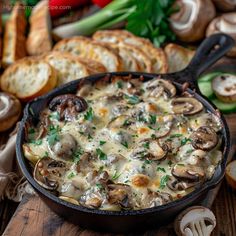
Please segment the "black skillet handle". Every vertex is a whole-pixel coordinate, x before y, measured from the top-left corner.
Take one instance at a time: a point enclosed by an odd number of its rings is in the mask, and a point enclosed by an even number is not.
[[[235,42],[231,37],[225,34],[214,34],[204,40],[198,48],[193,58],[187,68],[183,70],[180,74],[182,78],[179,78],[181,83],[186,82],[188,82],[192,88],[198,89],[197,83],[197,79],[199,76],[201,74],[223,56],[234,46]]]

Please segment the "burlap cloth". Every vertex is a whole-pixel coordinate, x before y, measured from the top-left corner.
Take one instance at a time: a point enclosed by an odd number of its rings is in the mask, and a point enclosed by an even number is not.
[[[16,159],[15,147],[16,143],[16,135],[18,127],[18,125],[17,125],[15,130],[11,133],[9,137],[8,142],[0,147],[0,201],[5,198],[7,198],[14,201],[19,202],[21,201],[24,194],[27,193],[34,194],[34,191],[23,176],[18,166]]]

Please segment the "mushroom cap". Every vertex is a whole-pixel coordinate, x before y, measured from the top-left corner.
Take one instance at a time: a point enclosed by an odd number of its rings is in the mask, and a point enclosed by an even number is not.
[[[222,33],[224,33],[230,35],[235,41],[236,39],[236,13],[232,12],[233,13],[226,13],[213,19],[209,24],[206,31],[206,35],[207,37],[213,34]],[[228,56],[235,57],[236,55],[236,44],[227,54]]]
[[[236,9],[236,1],[232,0],[234,1],[230,0],[212,0],[215,5],[216,5],[219,10],[224,11],[232,11]]]
[[[171,16],[171,27],[173,31],[181,41],[188,42],[193,42],[197,41],[201,39],[205,36],[205,31],[208,24],[211,20],[215,17],[216,13],[214,5],[210,0],[177,0],[175,4],[179,6],[180,10]]]
[[[212,232],[216,225],[216,220],[215,216],[211,210],[202,206],[194,206],[189,208],[188,208],[179,214],[175,220],[174,225],[175,231],[178,236],[189,235],[199,235],[210,236],[211,232]]]
[[[218,137],[214,129],[208,126],[203,126],[194,131],[190,137],[192,140],[191,142],[193,147],[196,149],[200,149],[206,151],[208,151],[212,149],[217,145],[218,141]]]
[[[21,114],[21,111],[22,109],[20,101],[14,96],[10,94],[4,92],[0,92],[0,132],[5,131],[12,127],[18,120]]]
[[[198,113],[203,110],[203,106],[201,102],[200,102],[196,99],[192,97],[180,97],[176,98],[173,98],[171,102],[172,108],[173,113],[176,114],[193,115]]]

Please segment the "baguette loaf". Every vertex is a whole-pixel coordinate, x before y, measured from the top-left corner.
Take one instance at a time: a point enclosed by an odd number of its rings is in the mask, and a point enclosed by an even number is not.
[[[146,53],[152,63],[152,71],[150,72],[161,73],[166,73],[168,69],[168,65],[166,56],[162,49],[154,47],[152,43],[147,39],[141,38],[136,36],[129,32],[125,30],[105,30],[101,31],[98,31],[93,35],[93,39],[97,41],[111,43],[122,44],[126,44],[133,45],[137,47],[145,53]]]
[[[18,2],[17,2],[12,11],[10,18],[6,23],[5,28],[3,46],[3,57],[2,59],[3,67],[5,67],[26,56],[26,44],[25,46],[26,40],[25,36],[26,28],[26,21],[25,16],[24,9],[23,5]]]
[[[170,73],[179,71],[187,67],[187,66],[191,60],[195,53],[195,51],[187,49],[183,47],[176,44],[170,43],[164,49],[165,52],[167,56],[169,67],[168,72]]]
[[[53,52],[45,56],[45,60],[56,70],[57,78],[57,86],[61,85],[66,83],[89,75],[94,73],[101,72],[99,71],[95,71],[95,64],[94,67],[90,66],[87,66],[85,61],[81,60],[79,58],[68,53],[58,52]]]
[[[30,31],[27,40],[27,53],[30,55],[40,55],[43,53],[49,52],[52,48],[51,27],[51,22],[49,13],[48,2],[47,0],[43,0],[38,3],[33,10],[29,20],[30,22]]]
[[[107,71],[111,72],[112,71],[121,71],[122,69],[122,61],[119,55],[113,50],[112,49],[101,44],[96,42],[94,42],[88,38],[80,36],[76,37],[75,37],[68,39],[64,39],[60,41],[55,45],[54,50],[55,51],[68,52],[74,55],[84,57],[85,59],[89,59],[97,61],[101,63],[105,66]]]
[[[29,57],[18,61],[6,69],[1,77],[1,89],[6,92],[13,94],[17,97],[23,101],[28,101],[36,97],[44,94],[48,92],[53,89],[56,85],[57,81],[56,73],[54,69],[46,62],[37,58],[33,58]]]

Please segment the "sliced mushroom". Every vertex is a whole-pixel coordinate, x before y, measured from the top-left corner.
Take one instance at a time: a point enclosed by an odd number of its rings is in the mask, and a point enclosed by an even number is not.
[[[202,180],[205,176],[204,170],[201,167],[197,166],[186,165],[176,164],[172,169],[171,174],[178,179],[183,180],[185,180],[191,182],[198,182]]]
[[[177,0],[175,4],[180,10],[175,13],[171,15],[171,27],[172,29],[180,40],[186,42],[193,42],[197,41],[201,39],[205,36],[205,30],[209,22],[214,18],[216,13],[214,5],[210,0]]]
[[[176,192],[176,191],[180,191],[187,190],[187,189],[195,186],[197,184],[194,182],[188,182],[181,180],[176,179],[176,178],[172,176],[170,177],[169,178],[169,179],[167,183],[167,186],[172,190]]]
[[[127,86],[128,93],[134,95],[138,95],[138,96],[142,94],[141,87],[142,82],[138,79],[131,79],[133,80],[129,80]]]
[[[87,199],[85,203],[86,206],[94,208],[99,208],[101,206],[102,202],[103,201],[99,198],[97,197],[93,197],[88,199]]]
[[[202,206],[195,206],[188,208],[179,214],[175,220],[174,225],[175,231],[178,236],[188,235],[189,236],[210,236],[212,232],[216,225],[216,219],[212,211],[209,209]]]
[[[110,129],[117,128],[126,127],[132,124],[133,122],[134,124],[134,120],[132,119],[133,118],[127,115],[121,115],[113,119],[108,123],[107,127]]]
[[[85,172],[86,173],[88,169],[92,168],[94,167],[92,161],[92,160],[94,157],[91,153],[87,152],[85,152],[80,156],[80,160],[77,164],[77,168],[76,166],[77,172],[83,172],[81,173]],[[94,174],[93,174],[92,178],[94,178],[96,176],[97,172]],[[94,173],[91,170],[90,174]]]
[[[219,10],[220,9],[222,11],[228,12],[226,11],[232,11],[236,9],[236,1],[234,0],[213,0],[213,1]]]
[[[12,127],[17,121],[18,120],[21,113],[21,104],[19,100],[15,97],[14,96],[4,92],[1,92],[0,95],[0,132],[5,131]]]
[[[60,116],[60,120],[73,120],[77,114],[86,110],[88,106],[86,100],[81,97],[77,96],[73,94],[67,94],[65,95],[61,95],[54,98],[50,101],[49,105],[49,109],[53,111],[57,111],[58,112]]]
[[[59,198],[70,203],[77,205],[79,205],[79,202],[73,198],[65,196],[59,196]]]
[[[203,106],[201,102],[200,103],[197,99],[190,97],[180,97],[172,99],[171,103],[172,107],[172,111],[176,114],[193,115],[197,113],[198,113],[203,110]]]
[[[150,96],[158,98],[158,97],[163,96],[166,98],[171,98],[175,96],[176,94],[176,89],[175,87],[170,81],[158,78],[148,81],[146,89],[150,91]]]
[[[144,160],[142,159],[154,160],[154,161],[163,159],[166,155],[168,151],[168,147],[163,142],[162,146],[157,139],[147,139],[140,142],[135,150],[131,154],[131,158],[137,159],[136,158],[140,159]]]
[[[131,189],[129,185],[123,184],[109,184],[108,187],[109,192],[108,193],[108,200],[110,203],[111,204],[119,205],[123,208],[131,208],[132,206],[132,205],[129,194],[131,193]]]
[[[217,145],[218,141],[218,137],[215,131],[211,128],[207,126],[203,126],[194,131],[193,133],[190,137],[192,141],[192,146],[196,149],[200,149],[206,151],[208,151],[212,149]]]
[[[49,190],[55,190],[58,188],[59,184],[68,168],[65,162],[55,160],[48,157],[46,157],[41,159],[37,162],[35,166],[33,175],[35,180],[39,184],[43,187]]]
[[[52,153],[55,156],[64,160],[71,160],[74,152],[76,151],[77,146],[77,142],[75,138],[70,134],[69,133],[65,133],[58,136],[58,139],[54,140],[56,141],[52,143],[48,142],[49,149]]]
[[[141,204],[143,208],[147,208],[154,207],[158,206],[163,205],[173,200],[170,194],[163,192],[154,192],[148,189],[148,194],[144,196],[146,197],[143,199]]]

